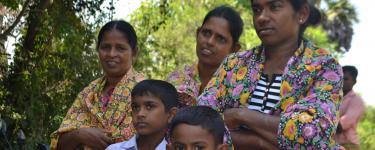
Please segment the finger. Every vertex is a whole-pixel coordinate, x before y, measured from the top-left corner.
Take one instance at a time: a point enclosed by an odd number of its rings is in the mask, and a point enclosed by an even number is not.
[[[106,136],[102,136],[102,140],[108,145],[113,143],[113,141],[110,137]]]

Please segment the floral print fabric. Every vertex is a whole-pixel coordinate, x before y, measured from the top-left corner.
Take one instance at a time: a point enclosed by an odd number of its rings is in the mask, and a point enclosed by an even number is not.
[[[280,91],[281,99],[272,112],[272,115],[279,115],[281,118],[278,130],[278,141],[280,149],[333,149],[340,148],[333,139],[339,119],[338,114],[339,105],[342,99],[342,81],[343,77],[341,67],[335,59],[331,57],[328,51],[317,47],[310,42],[306,41],[302,41],[295,53],[289,60],[282,76],[282,81]],[[221,66],[217,71],[198,100],[198,105],[204,105],[212,107],[222,113],[227,108],[247,107],[249,101],[263,70],[263,65],[265,61],[265,53],[261,45],[250,50],[233,54],[226,58]]]
[[[115,143],[130,139],[135,131],[131,124],[131,110],[130,101],[131,91],[135,84],[145,79],[142,75],[130,69],[128,72],[116,86],[111,96],[110,97],[107,105],[105,111],[103,111],[103,103],[101,99],[104,86],[106,82],[106,78],[102,77],[93,81],[85,88],[81,91],[71,107],[68,111],[59,129],[51,134],[51,148],[56,150],[59,135],[66,132],[81,128],[87,128],[91,127],[102,128],[111,131],[111,137]],[[85,149],[90,149],[86,147]]]
[[[181,69],[175,71],[170,74],[167,80],[169,82],[175,86],[177,90],[179,95],[179,108],[185,107],[188,106],[196,105],[196,99],[199,95],[200,85],[201,87],[201,82],[199,77],[198,66],[199,65],[195,64],[191,66],[185,66]]]

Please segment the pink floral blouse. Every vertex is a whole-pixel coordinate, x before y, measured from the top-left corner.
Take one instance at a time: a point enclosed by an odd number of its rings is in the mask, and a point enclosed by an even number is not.
[[[280,149],[340,149],[332,136],[335,134],[338,121],[339,106],[342,99],[342,85],[343,76],[341,67],[335,59],[326,50],[319,48],[307,41],[303,41],[298,49],[288,62],[283,74],[280,92],[281,99],[272,112],[275,115],[280,115],[281,118],[278,130],[278,141]],[[263,70],[263,65],[265,61],[265,53],[261,45],[250,50],[233,54],[226,58],[206,87],[204,91],[198,99],[198,105],[204,105],[209,106],[221,112],[228,108],[246,107],[250,99]]]

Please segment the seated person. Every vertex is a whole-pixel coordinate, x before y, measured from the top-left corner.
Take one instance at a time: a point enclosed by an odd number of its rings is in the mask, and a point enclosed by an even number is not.
[[[190,150],[203,149],[228,150],[229,148],[228,144],[223,144],[223,140],[224,134],[225,129],[223,120],[218,112],[209,107],[203,106],[198,106],[194,107],[187,107],[181,110],[177,113],[170,126],[170,144],[167,145],[170,150]]]
[[[177,99],[177,92],[173,85],[167,82],[159,80],[144,80],[135,86],[131,93],[132,123],[136,131],[136,133],[130,140],[119,143],[113,144],[106,148],[106,150],[129,150],[127,149],[136,150],[165,150],[167,142],[165,139],[165,137],[168,125],[176,113],[177,109],[178,100]]]

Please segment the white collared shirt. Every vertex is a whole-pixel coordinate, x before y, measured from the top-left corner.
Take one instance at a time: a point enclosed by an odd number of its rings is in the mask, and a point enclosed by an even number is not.
[[[118,143],[112,144],[105,149],[107,150],[138,150],[137,143],[136,144],[137,135],[134,135],[130,140]],[[166,150],[167,140],[166,142],[165,137],[160,144],[159,142],[159,145],[154,149],[157,150]]]

